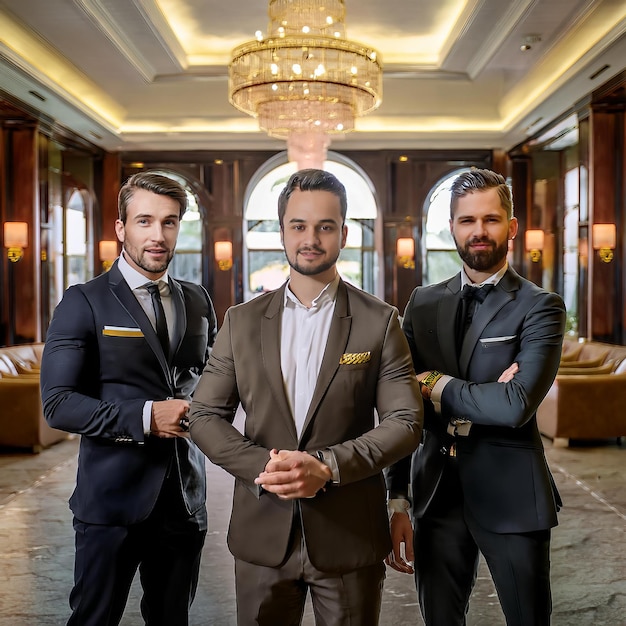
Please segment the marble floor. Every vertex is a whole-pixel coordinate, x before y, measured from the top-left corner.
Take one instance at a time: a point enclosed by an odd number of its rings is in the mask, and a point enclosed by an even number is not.
[[[565,504],[552,541],[553,626],[625,626],[626,620],[626,449],[613,442],[592,442],[567,448],[554,446],[546,440],[547,456]],[[0,626],[58,626],[65,623],[68,613],[67,597],[72,583],[73,533],[67,501],[74,484],[78,440],[68,439],[36,455],[0,451]],[[232,561],[225,544],[225,533],[229,517],[232,479],[219,468],[208,463],[208,504],[210,528],[204,551],[198,595],[192,609],[191,626],[230,626],[235,624],[235,609]],[[386,580],[381,626],[421,625],[412,578],[390,571]],[[486,566],[482,564],[473,596],[468,626],[502,626],[504,622]],[[140,591],[135,583],[122,624],[126,626],[142,625],[138,608]],[[304,626],[312,626],[314,622],[308,606]]]

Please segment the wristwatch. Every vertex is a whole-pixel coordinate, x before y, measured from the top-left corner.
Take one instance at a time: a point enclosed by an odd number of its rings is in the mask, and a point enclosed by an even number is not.
[[[426,386],[431,392],[437,382],[437,381],[443,377],[443,375],[440,371],[432,370],[423,380],[419,381],[422,385]]]

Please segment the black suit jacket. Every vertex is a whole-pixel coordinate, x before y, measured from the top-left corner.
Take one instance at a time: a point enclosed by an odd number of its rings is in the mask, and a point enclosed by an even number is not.
[[[411,472],[411,459],[406,459],[389,469],[387,479],[391,495],[406,495],[411,478],[414,515],[419,518],[426,514],[438,487],[446,458],[441,450],[452,442],[445,429],[452,417],[469,419],[473,423],[468,437],[456,437],[457,457],[465,504],[482,526],[495,532],[528,532],[552,527],[557,524],[556,513],[560,500],[548,468],[536,422],[536,409],[549,389],[558,370],[565,319],[565,308],[561,298],[538,287],[510,268],[476,312],[457,358],[455,344],[455,314],[460,296],[460,275],[435,285],[416,288],[405,310],[403,326],[411,350],[416,373],[435,369],[455,377],[443,388],[441,414],[436,413],[431,402],[425,402],[425,428],[423,442],[414,455]],[[510,383],[496,383],[501,373],[515,361],[521,369]]]
[[[159,401],[172,397],[190,400],[200,376],[216,334],[216,319],[211,301],[204,287],[170,278],[171,298],[177,316],[172,353],[168,364],[152,325],[117,267],[117,261],[110,271],[84,284],[70,287],[55,310],[47,335],[41,366],[41,384],[44,413],[49,425],[81,436],[77,483],[69,504],[77,519],[87,523],[125,525],[141,521],[150,515],[169,467],[179,473],[182,496],[190,514],[205,516],[205,477],[204,456],[188,438],[163,439],[144,435],[142,419],[143,406],[147,400]]]

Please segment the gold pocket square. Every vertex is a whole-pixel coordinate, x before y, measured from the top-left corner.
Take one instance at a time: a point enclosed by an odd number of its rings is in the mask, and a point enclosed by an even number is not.
[[[144,335],[140,328],[136,328],[126,327],[108,326],[104,326],[102,333],[104,336],[121,337],[143,337]]]
[[[371,351],[356,353],[344,353],[341,357],[339,363],[341,365],[350,365],[363,364],[369,362],[371,358]]]

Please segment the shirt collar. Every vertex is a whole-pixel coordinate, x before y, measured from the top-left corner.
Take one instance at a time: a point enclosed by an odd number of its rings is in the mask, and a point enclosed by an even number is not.
[[[331,282],[324,286],[316,298],[314,298],[311,304],[311,309],[316,308],[325,302],[335,300],[340,279],[338,273]],[[290,302],[295,305],[304,306],[290,289],[290,278],[286,284],[284,296],[284,305],[287,306]]]
[[[134,290],[145,286],[149,282],[153,282],[157,284],[162,281],[169,285],[169,279],[167,269],[165,272],[157,281],[152,281],[142,274],[129,264],[125,257],[124,251],[123,250],[118,259],[118,268],[131,289]]]
[[[503,267],[495,273],[482,282],[478,284],[471,281],[467,275],[464,268],[461,271],[461,290],[466,285],[477,287],[488,284],[497,285],[508,269],[508,260]]]

